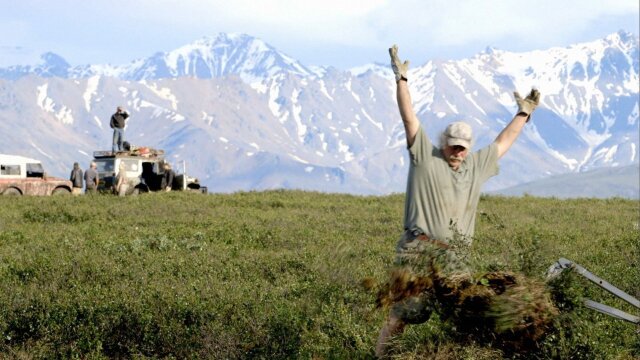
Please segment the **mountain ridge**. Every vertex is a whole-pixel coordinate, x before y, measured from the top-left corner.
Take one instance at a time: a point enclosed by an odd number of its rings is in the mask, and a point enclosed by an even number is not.
[[[0,145],[2,152],[20,151],[45,157],[58,172],[75,162],[71,155],[61,155],[61,147],[82,157],[109,144],[110,135],[105,120],[119,104],[133,110],[127,133],[130,142],[165,148],[175,162],[185,160],[196,165],[194,172],[214,191],[232,191],[280,187],[375,194],[404,191],[408,160],[404,146],[404,132],[397,110],[392,72],[382,64],[367,64],[345,72],[331,67],[307,67],[258,39],[245,34],[228,34],[202,38],[169,52],[159,52],[147,58],[133,61],[125,67],[94,65],[71,67],[63,58],[52,53],[43,58],[47,65],[0,68],[0,126],[3,132],[23,134]],[[557,174],[638,163],[638,87],[638,38],[623,31],[592,42],[525,53],[511,53],[491,47],[469,59],[429,61],[409,71],[414,108],[425,130],[434,139],[450,121],[464,119],[473,126],[477,147],[488,145],[511,119],[515,110],[514,89],[524,92],[534,85],[543,93],[542,103],[516,143],[501,161],[501,175],[487,183],[487,189],[503,188]],[[45,137],[51,129],[64,136]],[[79,150],[67,144],[79,141]],[[12,127],[12,118],[23,122]]]
[[[633,164],[621,167],[603,168],[577,173],[570,173],[557,175],[532,182],[526,183],[488,193],[509,196],[527,196],[569,198],[587,197],[596,198],[602,198],[619,197],[640,200],[640,167]]]

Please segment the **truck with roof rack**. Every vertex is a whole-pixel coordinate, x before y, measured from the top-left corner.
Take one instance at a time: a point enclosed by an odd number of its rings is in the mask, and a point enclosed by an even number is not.
[[[41,161],[21,156],[15,155],[0,154],[0,194],[5,195],[38,195],[42,196],[55,195],[66,195],[71,194],[72,186],[71,181],[60,178],[48,176],[43,167]]]
[[[126,151],[95,151],[93,154],[99,178],[98,188],[99,192],[115,192],[116,176],[121,164],[124,165],[128,184],[126,195],[136,195],[140,193],[160,191],[166,189],[162,186],[167,186],[174,190],[197,191],[207,194],[207,188],[200,185],[198,179],[187,176],[185,172],[176,175],[171,184],[163,184],[166,162],[163,150],[145,147],[128,146]]]

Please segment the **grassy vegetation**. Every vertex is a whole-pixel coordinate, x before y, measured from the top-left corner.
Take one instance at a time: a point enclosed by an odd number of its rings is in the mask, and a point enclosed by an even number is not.
[[[366,276],[386,282],[394,259],[394,247],[402,227],[403,196],[362,197],[291,191],[277,191],[211,195],[174,193],[122,198],[108,196],[0,198],[0,357],[21,359],[58,358],[197,358],[230,359],[243,358],[372,359],[375,341],[386,311],[375,308],[375,295],[359,285]],[[561,256],[571,259],[636,297],[640,296],[640,202],[625,200],[568,200],[525,198],[483,197],[480,204],[471,262],[479,269],[511,269],[542,279],[547,268]],[[566,277],[559,304],[566,311],[558,320],[558,330],[548,337],[536,354],[506,354],[486,343],[460,342],[452,326],[435,318],[422,325],[410,326],[392,345],[397,358],[424,359],[498,359],[502,358],[629,359],[640,357],[640,341],[635,326],[580,307],[574,300],[582,295],[635,314],[634,308],[579,278]]]

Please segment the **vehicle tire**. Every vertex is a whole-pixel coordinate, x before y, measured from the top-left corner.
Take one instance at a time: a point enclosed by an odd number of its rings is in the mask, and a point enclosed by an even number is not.
[[[71,190],[70,192],[69,189],[61,187],[57,187],[59,188],[55,188],[52,193],[53,196],[60,196],[69,195],[71,194]]]
[[[2,194],[2,195],[15,196],[19,196],[23,194],[18,190],[19,189],[14,188],[7,188]]]

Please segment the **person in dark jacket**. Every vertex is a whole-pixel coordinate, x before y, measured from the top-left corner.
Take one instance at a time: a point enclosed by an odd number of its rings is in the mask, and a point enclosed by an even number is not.
[[[162,189],[168,192],[172,190],[173,182],[175,177],[175,173],[171,168],[170,164],[165,162],[164,167],[164,176],[162,182]]]
[[[70,180],[72,183],[73,188],[72,189],[72,194],[74,195],[78,195],[82,194],[83,180],[83,172],[79,166],[80,165],[76,162],[75,161],[73,169],[70,175]]]
[[[112,150],[113,152],[120,151],[124,151],[124,145],[123,147],[124,137],[124,131],[125,123],[128,117],[129,117],[129,113],[120,106],[118,106],[116,112],[112,115],[110,123],[110,127],[114,130],[113,135],[113,141]]]

